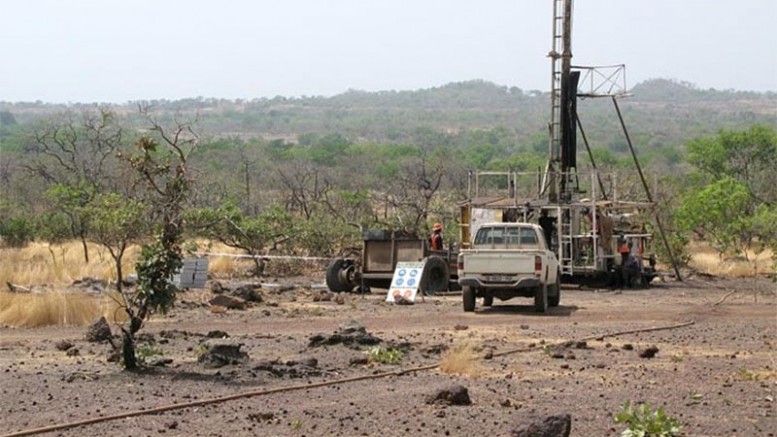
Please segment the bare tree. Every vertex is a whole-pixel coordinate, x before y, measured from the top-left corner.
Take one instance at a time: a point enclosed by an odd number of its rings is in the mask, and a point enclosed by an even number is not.
[[[30,174],[40,178],[51,187],[59,187],[54,199],[59,209],[69,217],[73,235],[81,240],[84,252],[85,262],[89,261],[86,239],[87,230],[78,212],[98,193],[122,185],[115,180],[117,164],[116,158],[117,152],[123,145],[124,132],[113,112],[104,108],[99,108],[97,112],[86,111],[78,116],[71,112],[65,113],[57,120],[43,124],[32,133],[29,145],[32,153],[29,162],[22,164],[22,168]]]

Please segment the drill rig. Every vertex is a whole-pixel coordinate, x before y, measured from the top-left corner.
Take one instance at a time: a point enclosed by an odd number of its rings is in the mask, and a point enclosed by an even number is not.
[[[625,65],[592,67],[572,65],[572,0],[553,0],[552,48],[548,55],[551,61],[551,103],[548,127],[548,161],[544,170],[535,173],[505,172],[470,172],[468,180],[469,198],[460,204],[462,248],[466,248],[481,223],[499,221],[538,221],[542,215],[546,224],[552,223],[552,229],[546,230],[547,242],[557,256],[562,282],[600,286],[617,283],[623,268],[621,262],[629,253],[639,261],[639,285],[646,286],[656,276],[655,259],[651,249],[653,234],[646,219],[654,216],[663,241],[671,255],[651,194],[638,161],[617,102],[618,98],[626,96]],[[599,174],[577,111],[577,100],[586,98],[610,98],[615,107],[645,192],[645,199],[625,201],[619,199],[617,178]],[[579,172],[577,162],[577,136],[579,130],[587,151],[592,170],[586,173]],[[681,275],[675,266],[678,279]]]

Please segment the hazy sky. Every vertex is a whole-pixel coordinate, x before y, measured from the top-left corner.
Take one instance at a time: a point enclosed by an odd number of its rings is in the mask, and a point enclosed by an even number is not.
[[[93,102],[125,102],[131,100],[192,97],[245,98],[314,95],[330,96],[352,89],[371,91],[429,88],[453,82],[482,79],[527,90],[549,90],[550,68],[546,55],[551,47],[552,0],[59,0],[0,0],[0,101]],[[626,64],[628,87],[649,78],[668,78],[691,82],[702,88],[777,91],[777,0],[576,0],[573,24],[573,63],[584,65]]]

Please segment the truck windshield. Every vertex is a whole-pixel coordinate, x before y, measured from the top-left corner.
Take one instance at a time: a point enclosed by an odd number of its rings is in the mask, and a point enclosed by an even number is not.
[[[538,238],[535,230],[531,228],[510,226],[491,226],[487,227],[481,227],[477,232],[474,243],[476,245],[497,245],[520,246],[528,245],[535,246],[538,244]]]

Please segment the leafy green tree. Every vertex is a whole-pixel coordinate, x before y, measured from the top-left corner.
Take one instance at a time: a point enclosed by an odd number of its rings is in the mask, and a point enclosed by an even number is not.
[[[771,126],[761,125],[756,125],[745,131],[736,131],[724,130],[714,137],[704,138],[691,141],[688,145],[688,159],[690,163],[714,180],[718,180],[729,177],[743,184],[755,201],[770,204],[777,202],[777,146],[777,129]]]
[[[753,235],[752,224],[753,209],[750,195],[747,188],[744,184],[729,177],[725,177],[685,196],[681,205],[676,212],[676,220],[683,229],[696,232],[704,237],[712,240],[713,245],[721,254],[733,249],[738,253],[743,253],[749,245]]]
[[[116,286],[119,293],[123,292],[122,282],[124,277],[122,263],[125,252],[129,245],[148,234],[148,224],[145,207],[140,201],[123,197],[116,193],[103,193],[97,195],[84,209],[84,217],[88,224],[88,238],[105,247],[109,252],[114,262],[116,270]]]
[[[721,255],[730,251],[747,256],[747,249],[754,249],[759,252],[772,245],[777,236],[769,222],[777,197],[777,174],[774,170],[777,165],[777,129],[768,126],[756,125],[744,131],[721,131],[717,136],[691,141],[688,146],[689,162],[698,168],[702,177],[699,184],[691,183],[675,216],[677,222],[683,229],[695,231],[705,238],[709,238]],[[697,178],[690,177],[687,181],[692,182]]]
[[[227,201],[218,208],[206,208],[190,212],[188,219],[194,227],[200,229],[203,236],[214,239],[228,246],[242,250],[251,257],[255,267],[254,274],[259,277],[264,273],[265,261],[262,255],[267,255],[269,251],[290,240],[294,232],[292,217],[277,206],[273,206],[256,216],[251,216],[244,213],[234,201]]]

